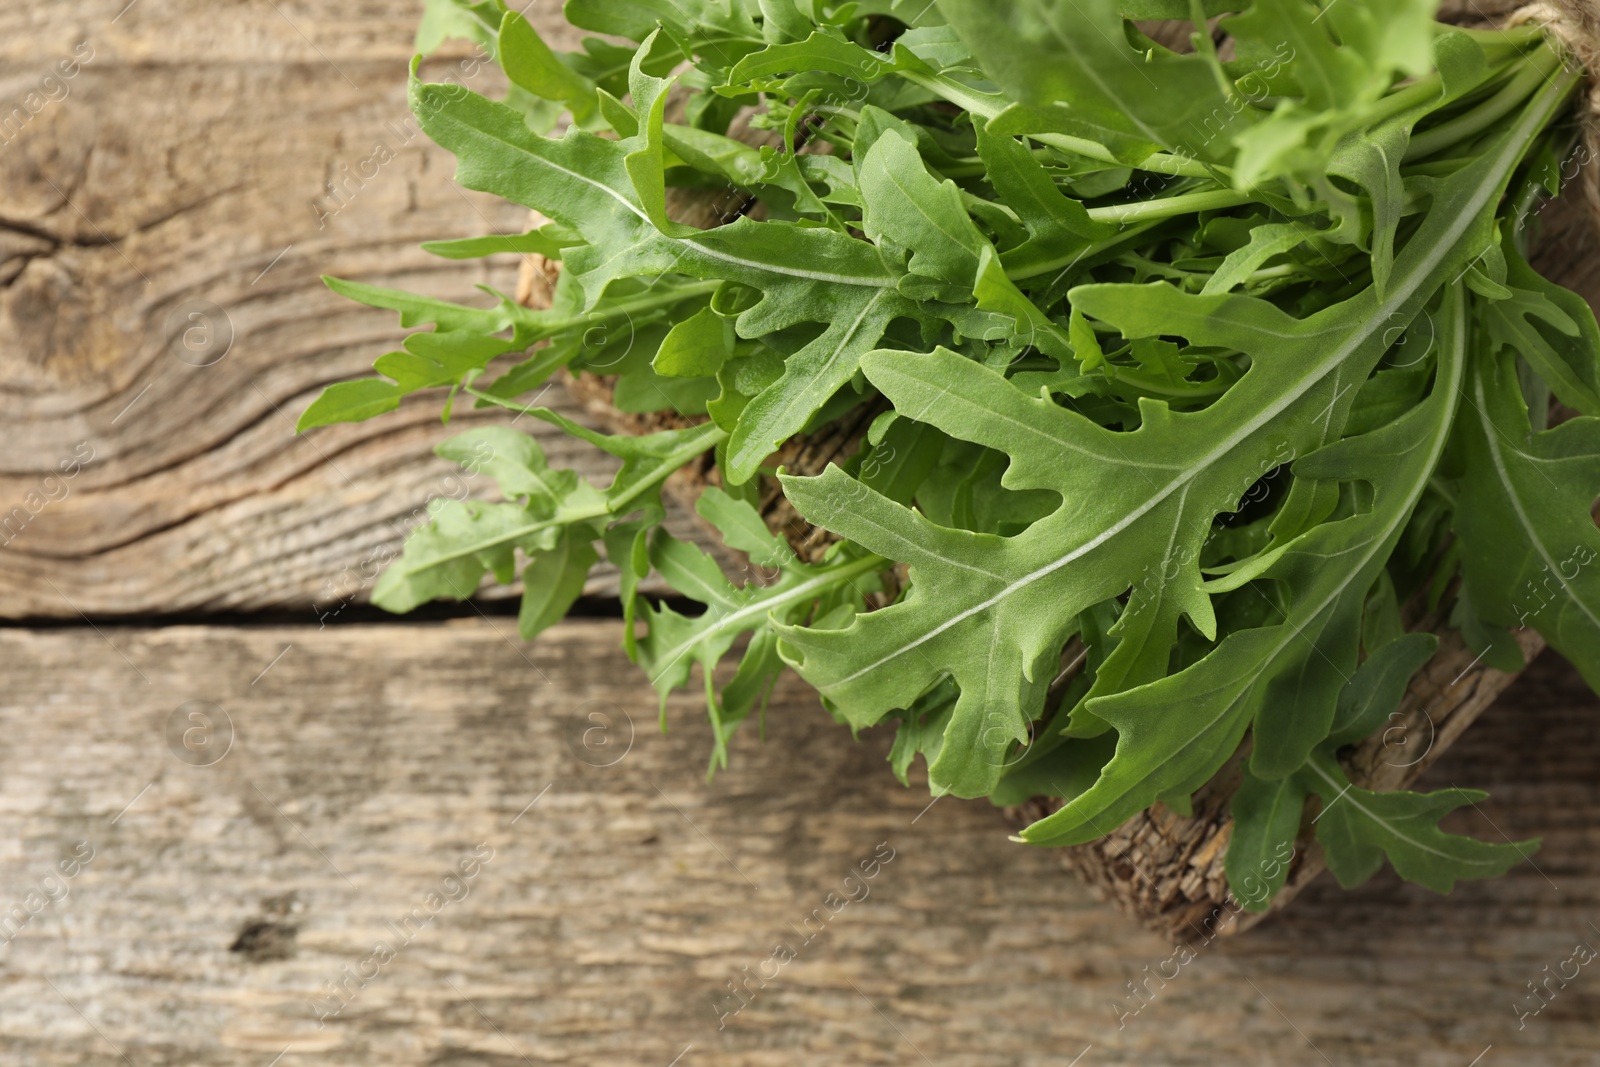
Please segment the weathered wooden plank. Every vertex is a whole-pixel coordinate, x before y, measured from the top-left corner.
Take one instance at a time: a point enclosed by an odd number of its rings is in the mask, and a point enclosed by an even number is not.
[[[319,5],[281,3],[230,8],[225,18],[198,0],[154,5],[145,0],[112,24],[118,5],[76,3],[0,13],[0,292],[0,402],[6,447],[0,450],[0,610],[8,618],[280,607],[327,611],[364,596],[371,577],[431,496],[492,492],[429,453],[447,434],[432,395],[379,422],[294,437],[292,421],[324,384],[361,373],[402,335],[391,314],[362,308],[324,290],[324,272],[462,301],[487,300],[474,285],[515,286],[515,257],[464,263],[434,259],[415,248],[424,239],[522,229],[524,211],[453,185],[453,160],[419,133],[405,106],[405,74],[419,7],[408,0],[373,1],[334,13]],[[496,92],[492,69],[462,48],[428,65],[424,75]],[[599,476],[605,459],[532,418],[518,424],[550,441],[552,460]],[[554,5],[529,14],[573,44]],[[463,411],[453,429],[506,416]],[[77,56],[75,74],[64,80],[54,64]],[[546,400],[577,415],[557,389]],[[46,75],[59,100],[36,94]],[[7,123],[11,99],[26,109]]]
[[[0,730],[8,740],[0,791],[0,925],[15,905],[26,919],[0,949],[0,1041],[9,1063],[241,1065],[292,1064],[638,1064],[809,1065],[862,1064],[1015,1065],[1092,1064],[1349,1064],[1462,1067],[1493,1045],[1481,1064],[1576,1065],[1600,1057],[1600,989],[1587,969],[1520,1026],[1514,1005],[1585,942],[1600,946],[1600,810],[1592,697],[1571,671],[1545,659],[1429,773],[1430,783],[1486,786],[1493,796],[1457,828],[1546,839],[1536,863],[1442,899],[1385,874],[1350,894],[1323,880],[1245,939],[1219,939],[1180,965],[1173,946],[1108,913],[1044,851],[1009,845],[1000,812],[890,785],[880,732],[854,743],[797,683],[782,685],[768,714],[769,740],[736,739],[733,766],[706,785],[707,729],[693,697],[673,700],[665,738],[654,731],[654,696],[617,653],[615,624],[565,624],[529,648],[504,640],[505,619],[437,625],[0,631]],[[234,730],[232,748],[210,767],[169,750],[174,712],[190,700],[220,704]],[[392,930],[436,891],[461,896],[400,938]],[[445,874],[484,841],[495,853],[460,889]],[[348,1003],[319,1029],[312,1001],[344,979]],[[845,881],[883,842],[895,853],[868,881]],[[82,841],[94,854],[69,880],[55,869]],[[727,981],[749,981],[748,1005],[733,1016]],[[396,955],[352,979],[382,940]],[[780,942],[797,958],[769,964]]]
[[[386,314],[366,311],[325,292],[316,279],[323,272],[413,288],[451,299],[471,299],[476,282],[509,289],[515,263],[443,263],[417,250],[425,238],[522,228],[522,212],[455,186],[448,179],[452,161],[409,126],[403,91],[418,8],[408,0],[363,0],[335,11],[298,1],[230,8],[225,19],[199,0],[98,0],[0,10],[0,618],[287,608],[323,614],[360,599],[430,495],[491,492],[427,453],[448,432],[434,421],[433,397],[370,425],[291,436],[291,419],[325,383],[361,373],[401,333]],[[1600,292],[1600,261],[1589,253],[1577,212],[1555,207],[1542,267],[1588,294]],[[492,89],[493,75],[461,48],[427,67],[429,75]],[[598,473],[591,450],[531,427],[550,441],[554,461]],[[541,29],[565,47],[577,38],[553,4],[528,11]],[[183,336],[207,349],[203,325],[187,315],[214,307],[211,347],[197,356],[183,349]],[[228,353],[212,366],[191,366],[173,352],[195,361],[218,350],[231,329]]]

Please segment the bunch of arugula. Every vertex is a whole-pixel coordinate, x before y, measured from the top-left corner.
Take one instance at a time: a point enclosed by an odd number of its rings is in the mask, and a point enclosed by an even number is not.
[[[1527,218],[1558,187],[1565,104],[1580,78],[1536,27],[1477,33],[1436,24],[1432,0],[931,0],[566,0],[569,22],[600,35],[560,54],[502,0],[431,0],[418,48],[463,36],[490,50],[510,81],[504,101],[412,78],[411,103],[427,134],[458,157],[457,179],[550,219],[532,232],[425,245],[448,258],[535,252],[563,263],[550,308],[469,307],[341,280],[333,289],[425,329],[376,362],[377,377],[331,386],[302,416],[301,429],[372,417],[431,387],[541,418],[622,461],[609,487],[549,466],[536,440],[507,427],[474,429],[438,449],[498,479],[505,502],[438,502],[372,597],[394,612],[521,577],[521,632],[531,638],[571,608],[602,548],[621,573],[625,647],[664,699],[700,666],[714,737],[713,769],[787,663],[851,729],[896,722],[892,764],[902,781],[920,753],[933,791],[1010,803],[1043,792],[1066,802],[1021,837],[1048,846],[1092,841],[1157,800],[1177,810],[1251,737],[1227,868],[1236,886],[1266,866],[1279,872],[1251,905],[1264,908],[1288,867],[1262,863],[1297,836],[1309,796],[1323,801],[1315,833],[1342,884],[1361,882],[1383,862],[1434,890],[1505,871],[1534,843],[1490,844],[1441,832],[1438,819],[1480,793],[1376,793],[1351,786],[1337,752],[1381,727],[1438,641],[1402,626],[1400,604],[1460,588],[1453,621],[1491,665],[1522,665],[1511,630],[1529,625],[1600,684],[1600,535],[1589,515],[1600,486],[1600,332],[1585,301],[1540,278],[1526,263]],[[613,375],[620,410],[677,412],[681,428],[637,436],[601,434],[521,399],[561,370]],[[735,585],[711,557],[664,531],[663,481],[711,453],[714,473],[695,510],[771,576]],[[775,450],[866,405],[880,411],[855,456],[810,478],[771,469]],[[802,560],[757,510],[774,476],[794,509],[834,539],[821,559]],[[735,191],[746,208],[734,221],[701,231],[668,216],[668,186]],[[1193,52],[1160,47],[1132,19],[1190,19]],[[690,617],[638,593],[650,572],[706,610]],[[770,131],[769,148],[728,136],[736,120]],[[1551,395],[1582,415],[1546,429]],[[737,668],[713,677],[738,644]]]

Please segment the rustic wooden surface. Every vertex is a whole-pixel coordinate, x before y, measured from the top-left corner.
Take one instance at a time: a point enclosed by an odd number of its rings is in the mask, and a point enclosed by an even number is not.
[[[0,122],[31,97],[39,109],[17,131],[0,134],[0,408],[7,434],[0,472],[0,618],[139,616],[184,611],[293,610],[324,616],[365,600],[376,564],[391,556],[431,495],[493,494],[485,479],[468,480],[429,451],[444,435],[437,396],[420,397],[379,421],[293,435],[293,419],[325,384],[362,373],[403,335],[392,316],[336,297],[318,281],[325,272],[460,300],[481,299],[473,285],[515,288],[514,257],[463,263],[438,260],[416,249],[421,240],[524,229],[524,211],[454,185],[451,157],[405,125],[404,78],[419,6],[411,0],[363,0],[333,9],[304,0],[262,0],[218,10],[202,0],[78,0],[0,8]],[[1600,266],[1576,205],[1553,206],[1540,267],[1583,292],[1600,295]],[[424,70],[488,92],[497,80],[455,47]],[[595,471],[594,453],[531,419],[520,423],[547,441],[553,462]],[[528,13],[560,45],[575,44],[551,0]],[[86,53],[92,57],[45,95],[54,64]],[[93,454],[74,478],[50,481],[63,461]],[[350,193],[337,211],[319,218],[329,207],[328,180]],[[554,389],[545,400],[575,415],[579,408]],[[456,427],[501,416],[462,410]],[[603,571],[590,590],[613,588]],[[211,333],[187,316],[205,313]]]
[[[294,419],[324,385],[362,373],[404,334],[393,314],[364,308],[326,291],[318,277],[327,273],[471,303],[488,300],[474,285],[515,288],[516,257],[453,263],[420,252],[421,240],[523,230],[525,211],[453,184],[453,159],[406,123],[405,80],[419,3],[381,0],[330,7],[301,0],[269,0],[220,8],[200,0],[140,0],[113,22],[126,0],[0,6],[0,121],[85,41],[92,56],[9,140],[0,132],[0,410],[7,433],[0,468],[0,618],[274,609],[329,613],[365,599],[376,563],[391,555],[430,497],[494,492],[485,477],[463,483],[458,468],[429,454],[449,432],[439,424],[440,396],[430,395],[377,422],[293,435]],[[490,92],[498,85],[489,66],[474,73],[470,48],[454,46],[423,73]],[[518,425],[548,441],[552,463],[599,472],[593,450],[530,418]],[[577,45],[553,2],[529,10],[569,48]],[[73,479],[45,481],[79,450],[93,457]],[[459,407],[455,428],[502,417]],[[559,410],[579,410],[556,389],[545,399]],[[330,179],[347,191],[342,203],[325,192]]]
[[[31,517],[0,549],[0,642],[0,1062],[24,1064],[647,1065],[1022,1064],[1213,1064],[1580,1065],[1600,1059],[1600,980],[1586,968],[1534,1016],[1529,992],[1586,942],[1600,948],[1596,702],[1571,671],[1546,657],[1429,772],[1424,785],[1485,786],[1494,794],[1457,829],[1547,840],[1534,862],[1441,899],[1386,874],[1348,894],[1324,879],[1248,936],[1215,941],[1173,974],[1174,947],[1110,913],[1048,853],[1009,845],[1000,812],[893,785],[878,732],[855,744],[792,679],[774,699],[768,744],[739,737],[733,767],[706,785],[707,728],[693,696],[671,703],[667,737],[655,733],[654,695],[617,650],[616,623],[572,622],[525,646],[507,617],[352,626],[340,606],[364,599],[363,563],[390,552],[425,497],[461,489],[427,450],[443,436],[432,400],[375,423],[295,438],[291,420],[323,384],[359,372],[402,334],[389,315],[352,306],[321,289],[320,272],[470,299],[476,282],[513,287],[515,263],[445,263],[416,251],[418,240],[521,228],[522,211],[451,187],[449,157],[397,131],[417,6],[407,0],[74,1],[0,6],[0,121],[85,40],[94,55],[0,150],[0,521],[21,505]],[[495,857],[402,948],[319,1028],[314,1004],[429,894],[481,842]],[[1600,276],[1573,216],[1553,220],[1545,267],[1584,287]],[[382,140],[395,155],[322,227],[308,204]],[[233,341],[212,366],[191,366],[173,352],[189,313],[203,308]],[[160,626],[161,617],[216,609],[304,613],[305,625]],[[861,884],[844,880],[883,841],[896,855],[809,945],[798,927]],[[234,731],[225,756],[205,767],[208,739],[192,711]],[[72,480],[45,482],[83,441],[95,455]],[[757,993],[719,1030],[730,979]],[[94,857],[63,882],[57,867],[83,841]],[[757,987],[780,940],[799,954]],[[528,10],[547,29],[559,21],[550,0]],[[556,462],[581,463],[582,452],[556,441]],[[465,50],[430,65],[442,78]]]
[[[672,701],[666,737],[655,731],[655,696],[618,653],[615,622],[567,623],[529,649],[504,640],[508,619],[440,624],[0,630],[0,731],[8,741],[0,791],[0,909],[10,910],[85,841],[94,858],[0,950],[0,1043],[6,1063],[251,1065],[281,1064],[484,1065],[708,1065],[1067,1065],[1095,1065],[1340,1064],[1453,1067],[1506,1065],[1592,1065],[1600,1054],[1600,977],[1588,968],[1521,1029],[1514,1005],[1582,943],[1600,944],[1600,803],[1593,699],[1573,673],[1546,658],[1429,772],[1428,783],[1486,786],[1493,795],[1457,827],[1492,837],[1543,835],[1544,850],[1499,881],[1464,885],[1445,899],[1384,874],[1352,893],[1323,880],[1246,937],[1219,939],[1176,967],[1173,946],[1109,913],[1046,852],[1007,843],[1002,815],[981,802],[937,801],[889,782],[883,731],[853,742],[795,682],[783,684],[768,715],[769,741],[738,737],[730,770],[704,783],[709,728],[693,696]],[[495,850],[461,900],[447,904],[319,1030],[311,1001],[363,960],[481,842]],[[219,705],[233,731],[231,749],[210,767],[181,762],[169,746],[169,719],[191,700]],[[719,1031],[729,982],[759,971],[781,941],[798,954]],[[895,853],[836,915],[826,901],[882,842]],[[1140,1010],[1126,983],[1176,973]]]

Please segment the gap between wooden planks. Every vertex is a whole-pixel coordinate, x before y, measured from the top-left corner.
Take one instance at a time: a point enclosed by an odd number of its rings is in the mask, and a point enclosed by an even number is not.
[[[346,573],[388,549],[428,493],[451,492],[432,398],[377,423],[295,440],[289,422],[324,383],[360,373],[401,335],[391,316],[333,298],[315,279],[322,271],[469,300],[474,281],[510,289],[513,264],[447,264],[416,251],[418,240],[522,228],[519,211],[449,186],[449,157],[399,130],[416,4],[370,0],[338,10],[288,0],[217,7],[195,0],[81,2],[0,9],[0,73],[19,91],[84,38],[96,56],[0,159],[1,513],[25,500],[85,441],[95,456],[0,552],[0,612],[12,619],[277,609],[306,611],[308,626],[0,631],[7,766],[0,778],[0,884],[9,910],[83,840],[96,858],[0,952],[0,1047],[19,1063],[283,1064],[759,1064],[1020,1063],[1146,1064],[1281,1063],[1468,1064],[1579,1063],[1600,1054],[1593,988],[1575,984],[1519,1032],[1511,1005],[1526,983],[1567,958],[1596,896],[1593,718],[1580,685],[1552,661],[1541,665],[1434,770],[1428,784],[1490,787],[1486,815],[1511,836],[1546,835],[1538,866],[1442,899],[1386,876],[1350,895],[1324,882],[1240,945],[1217,944],[1145,1004],[1128,991],[1172,960],[1173,948],[1108,916],[1043,853],[1007,845],[997,812],[886,786],[885,737],[857,746],[791,681],[774,704],[770,743],[735,742],[736,765],[709,787],[698,775],[708,748],[697,700],[674,699],[666,739],[653,733],[653,697],[615,649],[614,625],[567,623],[529,650],[513,642],[509,620],[316,629],[313,614],[365,595]],[[481,840],[505,841],[478,880],[319,1032],[307,1001],[371,953],[367,941],[422,902],[451,865]],[[881,839],[905,847],[855,903],[721,1031],[712,998],[802,924]],[[211,768],[177,762],[165,736],[174,712],[192,699],[221,706],[235,727],[234,747]],[[233,342],[215,365],[194,367],[172,354],[199,300],[222,308]],[[372,158],[380,141],[395,153],[324,226],[309,208],[325,181]],[[595,729],[618,708],[633,716],[635,747],[614,767]],[[1593,290],[1596,265],[1570,249],[1544,268]],[[528,15],[548,31],[560,14],[541,4]]]

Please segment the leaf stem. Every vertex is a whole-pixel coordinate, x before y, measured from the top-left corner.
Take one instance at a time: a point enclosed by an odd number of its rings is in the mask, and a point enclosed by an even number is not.
[[[1546,44],[1536,55],[1493,96],[1472,110],[1412,137],[1405,156],[1407,162],[1425,158],[1453,145],[1477,136],[1497,121],[1514,110],[1560,67],[1563,58]]]
[[[1124,223],[1165,219],[1206,210],[1223,209],[1253,202],[1256,198],[1252,192],[1226,188],[1185,193],[1159,199],[1135,202],[1127,204],[1088,208],[1087,213],[1093,221]]]
[[[533,340],[540,340],[579,326],[594,326],[619,318],[631,318],[633,314],[669,306],[700,295],[707,295],[715,291],[723,282],[719,279],[711,279],[663,289],[658,292],[652,289],[620,299],[601,308],[544,321],[535,320],[537,335]]]
[[[1079,263],[1087,263],[1091,258],[1127,242],[1156,227],[1164,219],[1150,218],[1129,224],[1112,236],[1093,242],[1071,254],[1063,254],[1041,263],[1030,265],[1024,269],[1007,270],[1007,276],[1014,281],[1020,281],[1056,272]]]
[[[696,633],[691,639],[661,653],[656,659],[667,663],[650,678],[653,685],[665,674],[667,669],[693,647],[730,630],[737,631],[750,618],[814,596],[821,591],[851,580],[857,576],[886,568],[890,561],[880,556],[869,554],[862,558],[821,570],[809,579],[768,598],[760,598],[720,619],[708,629]]]
[[[550,518],[537,520],[486,540],[462,547],[446,555],[436,556],[414,569],[401,566],[402,573],[414,574],[506,544],[554,526],[569,525],[625,513],[639,496],[663,482],[673,473],[696,456],[727,439],[728,433],[711,423],[705,423],[710,430],[662,458],[659,468],[602,504],[573,510],[558,509]],[[466,386],[463,391],[488,403],[523,413],[529,411],[526,407]]]
[[[710,422],[700,424],[698,428],[705,431],[663,458],[660,468],[631,486],[627,491],[608,501],[607,510],[598,514],[619,513],[642,493],[659,484],[693,458],[726,441],[730,433]],[[488,403],[524,414],[537,410],[466,386],[463,391]]]
[[[610,514],[610,508],[603,506],[566,511],[559,508],[551,518],[535,521],[502,534],[464,546],[459,546],[450,553],[431,557],[414,568],[405,566],[404,556],[396,564],[401,573],[409,575],[419,574],[440,566],[473,556],[478,553],[516,542],[525,537],[552,527],[569,525],[594,519]]]

